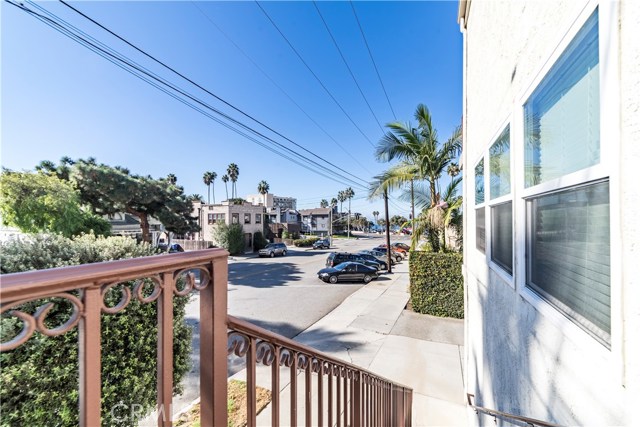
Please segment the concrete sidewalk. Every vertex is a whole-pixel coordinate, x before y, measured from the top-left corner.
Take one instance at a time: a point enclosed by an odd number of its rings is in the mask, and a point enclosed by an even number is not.
[[[466,415],[463,380],[463,321],[454,319],[444,319],[418,314],[404,310],[409,298],[409,288],[408,260],[394,267],[394,274],[385,275],[356,291],[330,313],[294,338],[298,342],[311,346],[320,351],[362,367],[396,382],[413,388],[413,426],[453,426],[466,425]],[[268,370],[258,369],[257,384],[268,387],[270,379]],[[270,425],[270,408],[266,407],[257,420],[259,425]],[[288,384],[282,383],[281,388],[282,404],[289,401]],[[243,378],[245,373],[241,372],[233,377]],[[286,419],[281,419],[281,425],[287,425]],[[286,376],[281,376],[284,383]]]

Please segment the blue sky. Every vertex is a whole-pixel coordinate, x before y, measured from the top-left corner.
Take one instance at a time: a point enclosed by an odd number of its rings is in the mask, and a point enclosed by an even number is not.
[[[174,172],[187,194],[207,194],[201,177],[205,171],[216,171],[215,193],[217,202],[225,198],[225,188],[220,179],[232,161],[239,166],[238,195],[256,194],[258,181],[267,180],[271,193],[298,198],[298,209],[317,207],[322,198],[329,199],[351,184],[356,193],[351,209],[370,217],[373,210],[383,211],[382,201],[368,202],[365,190],[343,179],[329,180],[270,152],[154,88],[15,7],[1,3],[2,42],[2,135],[0,158],[2,166],[16,170],[31,170],[40,160],[95,157],[99,162],[127,167],[134,173],[158,178]],[[345,115],[287,44],[255,2],[74,2],[70,4],[212,92],[317,155],[357,177],[347,176],[362,185],[391,165],[375,161],[374,148],[382,134],[379,126],[395,120],[377,77],[349,2],[320,2],[316,3],[378,120],[374,118],[342,60],[312,2],[264,2],[260,4],[351,119]],[[357,2],[353,3],[397,119],[407,122],[420,101],[429,107],[441,140],[446,140],[462,117],[462,37],[456,24],[457,2]],[[309,158],[308,167],[325,172],[335,169],[253,122],[157,64],[56,1],[36,4],[173,83],[187,92]],[[409,205],[392,197],[389,214],[409,215]],[[31,9],[38,10],[34,4],[25,3]]]

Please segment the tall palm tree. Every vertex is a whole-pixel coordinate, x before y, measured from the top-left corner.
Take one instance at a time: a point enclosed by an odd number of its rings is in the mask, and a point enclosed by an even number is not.
[[[203,175],[203,181],[206,186],[207,186],[208,192],[208,196],[207,201],[209,205],[210,202],[211,188],[211,184],[213,180],[212,172],[206,171]]]
[[[346,202],[346,196],[344,191],[339,191],[337,197],[337,199],[340,203],[340,213],[342,213],[342,204],[345,200]]]
[[[320,202],[320,207],[322,208],[326,208],[329,206],[329,202],[325,199],[322,199]]]
[[[332,209],[336,207],[338,205],[338,201],[335,197],[331,199],[330,204],[330,205]]]
[[[210,171],[211,181],[212,195],[214,205],[216,203],[215,198],[215,181],[217,177],[218,176],[216,172],[212,171]]]
[[[225,185],[226,198],[227,200],[229,199],[228,192],[228,188],[227,184],[229,180],[229,176],[226,174],[224,174],[221,178]]]
[[[344,195],[346,199],[347,199],[349,203],[348,213],[347,224],[348,222],[347,229],[348,233],[347,234],[349,238],[350,236],[350,229],[351,209],[351,200],[354,196],[355,195],[354,190],[350,187],[349,187],[345,190]]]
[[[265,208],[266,206],[266,194],[268,194],[269,188],[269,184],[264,180],[263,180],[259,182],[257,189],[260,194],[263,195],[264,203]]]
[[[188,196],[187,195],[187,199],[193,202],[198,202],[202,203],[204,201],[202,196],[199,194],[192,194]]]
[[[232,198],[236,198],[237,196],[237,192],[236,183],[239,176],[239,168],[237,164],[233,163],[230,163],[227,169],[227,174],[232,183]]]
[[[460,168],[458,164],[456,163],[450,163],[447,169],[447,173],[451,178],[451,182],[453,182],[453,180],[460,172]]]
[[[375,221],[376,225],[378,221],[378,219],[379,211],[373,211],[372,213],[374,217]]]
[[[401,160],[402,162],[377,177],[371,188],[370,195],[379,195],[385,189],[390,190],[399,188],[403,185],[410,184],[413,191],[413,182],[417,180],[426,180],[429,187],[428,195],[429,205],[426,209],[431,211],[434,226],[437,221],[435,217],[440,213],[434,209],[440,202],[439,179],[453,159],[460,154],[462,143],[462,135],[461,128],[457,127],[451,137],[441,145],[438,140],[438,135],[432,124],[432,119],[428,108],[422,104],[418,104],[414,116],[418,123],[417,127],[397,122],[386,124],[390,131],[386,133],[380,141],[376,149],[376,157],[382,161]],[[436,227],[431,227],[429,235],[434,250],[438,250],[439,244]],[[415,204],[412,199],[412,219],[417,216],[413,214]],[[414,241],[419,239],[419,233],[413,233]]]
[[[175,185],[177,181],[177,178],[175,174],[171,173],[167,175],[166,179],[171,185]]]

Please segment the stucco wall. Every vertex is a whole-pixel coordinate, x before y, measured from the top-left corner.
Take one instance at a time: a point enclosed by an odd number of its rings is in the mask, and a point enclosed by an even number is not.
[[[487,265],[486,256],[475,248],[474,204],[466,204],[465,218],[466,348],[466,391],[475,394],[478,405],[566,425],[632,425],[640,422],[636,407],[640,400],[640,273],[640,134],[640,39],[637,35],[640,24],[640,1],[622,1],[619,10],[619,32],[600,36],[619,38],[619,50],[616,55],[620,72],[619,85],[620,134],[614,141],[603,141],[603,149],[620,150],[613,163],[611,200],[620,202],[612,210],[612,223],[620,223],[620,230],[613,230],[612,243],[619,242],[619,258],[612,261],[620,275],[614,276],[621,303],[613,311],[612,350],[606,350],[587,336],[577,338],[545,311],[537,309],[522,296],[521,281],[508,282]],[[504,124],[514,118],[519,101],[585,6],[594,2],[567,0],[545,1],[490,1],[472,0],[465,35],[464,172],[465,200],[474,200],[473,168]],[[479,419],[470,411],[471,424],[493,424],[493,417]],[[516,243],[524,239],[514,227]],[[515,258],[514,271],[525,260]]]

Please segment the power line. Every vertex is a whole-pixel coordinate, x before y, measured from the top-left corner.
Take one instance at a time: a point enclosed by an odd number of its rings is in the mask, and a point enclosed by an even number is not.
[[[367,173],[371,174],[371,172],[363,165],[341,144],[323,127],[294,100],[281,86],[234,41],[199,5],[195,1],[190,1],[199,11],[224,37],[248,60],[279,90],[312,122],[346,154]]]
[[[366,97],[344,55],[331,31],[318,6],[316,1],[314,0],[313,3],[317,12],[325,27],[334,45],[338,51],[343,62],[347,68],[352,78],[362,97],[365,102],[383,134],[385,132],[378,118],[372,108]]]
[[[344,185],[345,183],[287,155],[264,143],[212,115],[201,108],[171,92],[157,83],[168,87],[179,94],[212,111],[246,130],[279,146],[308,161],[305,157],[274,141],[252,128],[228,116],[209,105],[189,94],[131,61],[109,48],[97,40],[95,41],[106,48],[101,47],[68,29],[72,28],[82,34],[86,34],[50,12],[30,2],[34,6],[67,25],[67,27],[59,22],[38,13],[20,4],[5,0],[10,4],[17,7],[73,40],[128,72],[186,105],[231,130],[274,153],[319,175]],[[350,180],[332,171],[326,171],[344,179]]]
[[[372,62],[376,72],[377,76],[389,105],[390,108],[395,120],[397,120],[397,117],[389,99],[386,89],[382,81],[380,74],[366,38],[362,27],[359,19],[357,15],[355,7],[352,0],[350,0],[351,7],[355,17],[363,39]]]
[[[295,48],[273,20],[266,11],[260,4],[257,0],[254,2],[261,10],[274,27],[283,38],[296,55],[309,71],[315,78],[321,86],[327,93],[334,102],[368,142],[371,146],[375,148],[375,146],[373,143],[351,117],[328,89]]]
[[[69,4],[65,0],[60,0],[60,2],[75,12],[123,42],[150,59],[182,78],[203,91],[246,117],[296,146],[306,152],[329,165],[361,181],[367,182],[358,177],[317,155],[269,126],[210,91],[191,79],[137,46],[127,40],[92,18]]]

